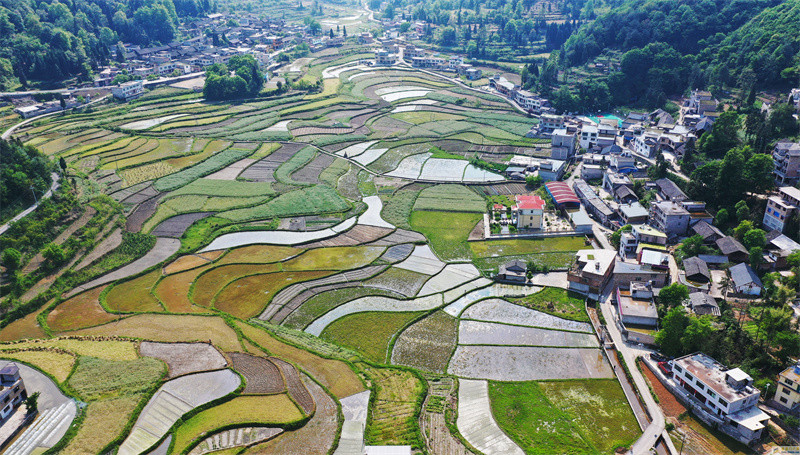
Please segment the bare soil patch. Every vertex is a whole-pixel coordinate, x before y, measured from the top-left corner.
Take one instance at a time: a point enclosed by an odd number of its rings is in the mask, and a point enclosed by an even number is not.
[[[274,357],[269,360],[279,367],[284,377],[288,392],[294,401],[299,405],[306,415],[313,414],[315,407],[315,403],[313,398],[303,383],[297,370],[293,365],[283,360]]]
[[[271,361],[264,358],[242,353],[231,353],[230,356],[233,362],[233,367],[245,377],[246,381],[246,387],[242,393],[247,394],[273,394],[285,392],[286,388],[283,377],[278,367]]]
[[[169,377],[172,378],[190,373],[224,368],[227,364],[225,358],[211,345],[207,343],[164,343],[144,341],[140,344],[140,355],[156,358],[164,361],[168,365]]]
[[[178,215],[168,219],[159,224],[150,234],[160,237],[165,237],[180,238],[189,227],[195,222],[213,214],[213,212],[197,212]]]

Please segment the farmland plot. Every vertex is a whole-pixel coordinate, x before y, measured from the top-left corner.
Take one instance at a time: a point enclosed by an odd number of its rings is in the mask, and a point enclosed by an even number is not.
[[[459,345],[450,361],[448,373],[461,377],[502,381],[522,381],[552,379],[589,378],[609,378],[614,376],[611,367],[600,349],[506,346]]]
[[[377,311],[392,312],[411,312],[431,310],[442,304],[442,298],[440,294],[409,300],[400,300],[384,297],[363,297],[344,304],[336,308],[317,319],[304,330],[306,332],[316,336],[319,336],[325,328],[333,322],[345,316],[356,313]]]
[[[430,280],[430,275],[428,275],[405,269],[391,267],[382,273],[364,282],[364,286],[392,291],[407,297],[412,297],[416,295],[422,287],[426,281]]]
[[[415,179],[419,178],[423,165],[432,155],[432,153],[421,153],[404,158],[394,170],[386,174],[387,176],[400,178]]]
[[[466,167],[469,163],[465,160],[444,159],[436,158],[431,158],[426,161],[422,170],[419,176],[420,179],[442,181],[461,181]]]
[[[461,318],[490,322],[495,322],[559,330],[564,330],[588,333],[593,333],[591,326],[587,323],[568,320],[510,303],[501,299],[494,298],[479,302],[469,307],[461,314]]]
[[[459,380],[458,413],[457,426],[459,431],[470,444],[478,449],[483,453],[489,455],[523,455],[524,453],[499,427],[493,417],[489,398],[488,385],[485,381]]]
[[[449,360],[456,347],[458,323],[456,319],[443,312],[439,311],[429,316],[416,322],[404,330],[398,337],[393,350],[391,360],[393,364],[409,366],[433,373],[445,374]]]
[[[286,388],[283,377],[277,365],[268,359],[247,354],[239,353],[231,353],[230,355],[233,362],[233,368],[244,376],[246,381],[246,386],[242,393],[247,394],[272,394],[285,392]]]
[[[444,184],[446,185],[436,185],[423,189],[418,196],[414,205],[414,210],[433,210],[472,212],[483,213],[486,209],[486,204],[485,200],[467,187],[462,185]]]
[[[459,325],[459,335],[458,339],[460,345],[504,345],[529,346],[577,347],[582,348],[599,347],[599,343],[593,334],[588,334],[519,326],[467,320],[462,320]]]
[[[395,265],[395,267],[429,275],[434,275],[438,273],[444,268],[445,264],[433,253],[428,245],[417,245],[411,255],[403,261]]]
[[[121,445],[118,453],[122,455],[136,455],[155,444],[183,414],[198,406],[231,393],[239,386],[240,382],[239,376],[229,370],[221,370],[212,372],[200,373],[180,377],[167,382],[161,386],[142,411],[137,420],[130,434]]]
[[[221,369],[227,366],[225,358],[211,344],[203,343],[163,343],[144,341],[140,345],[140,354],[143,356],[156,358],[164,361],[168,366],[169,377],[172,378],[191,373]]]
[[[478,278],[480,274],[476,268],[471,264],[448,264],[442,271],[433,277],[424,285],[420,291],[420,295],[427,295],[440,292],[454,288]]]

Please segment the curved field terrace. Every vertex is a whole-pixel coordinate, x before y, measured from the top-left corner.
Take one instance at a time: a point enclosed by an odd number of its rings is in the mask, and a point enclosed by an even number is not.
[[[11,106],[1,107],[3,125],[20,124],[11,136],[40,151],[54,166],[66,165],[57,193],[18,225],[38,230],[35,236],[11,226],[1,239],[6,247],[20,247],[23,281],[4,274],[0,355],[20,364],[29,391],[40,391],[39,416],[8,453],[229,454],[347,454],[390,450],[461,455],[473,449],[486,454],[549,453],[608,453],[631,444],[641,433],[591,324],[583,299],[566,291],[566,269],[587,240],[585,236],[483,238],[494,225],[493,205],[513,206],[515,195],[543,194],[536,181],[505,180],[513,156],[549,158],[551,140],[529,137],[540,120],[487,87],[489,72],[499,71],[521,85],[518,75],[470,62],[488,76],[470,82],[462,73],[414,68],[410,61],[374,66],[376,44],[361,44],[386,12],[370,12],[355,4],[323,1],[312,6],[325,38],[320,43],[289,44],[285,38],[312,10],[284,0],[253,5],[252,18],[235,1],[217,15],[197,19],[200,29],[223,28],[238,52],[253,48],[253,38],[285,37],[270,53],[279,64],[259,95],[230,101],[212,100],[188,82],[169,85],[149,84],[140,98],[112,102],[108,88],[96,86],[92,105],[22,122]],[[543,273],[534,273],[527,286],[495,281],[500,267],[515,258]],[[282,18],[266,28],[256,17]],[[546,220],[554,222],[560,213],[546,207]],[[211,46],[211,37],[202,35],[196,46]]]

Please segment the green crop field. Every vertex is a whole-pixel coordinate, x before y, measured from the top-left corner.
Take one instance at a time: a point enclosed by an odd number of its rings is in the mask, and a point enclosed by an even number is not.
[[[616,448],[629,446],[641,433],[617,380],[582,380],[576,381],[527,382],[489,382],[489,393],[493,414],[499,426],[528,454],[579,453],[612,453]]]
[[[486,203],[484,199],[464,185],[437,185],[422,190],[416,200],[414,206],[414,210],[448,211],[471,212],[482,213],[486,211]]]
[[[320,338],[359,352],[367,359],[377,363],[386,363],[388,348],[391,340],[403,326],[422,314],[413,312],[368,312],[348,315],[333,322],[322,333]]]
[[[534,309],[559,316],[563,318],[584,322],[590,322],[589,318],[584,309],[584,298],[580,295],[560,288],[546,287],[540,291],[525,297],[513,300],[516,303]]]
[[[464,213],[433,211],[413,211],[410,217],[410,224],[412,228],[426,236],[435,252],[444,260],[467,259],[471,257],[470,248],[467,241],[468,235],[482,218],[482,214],[476,213]]]
[[[316,319],[331,310],[347,302],[361,297],[372,296],[384,296],[398,298],[402,298],[401,295],[388,291],[380,289],[367,287],[353,287],[326,291],[315,295],[308,300],[300,307],[289,315],[283,323],[285,326],[296,329],[301,330]]]
[[[285,217],[309,214],[333,213],[346,211],[350,208],[348,204],[336,191],[325,185],[315,185],[315,186],[285,193],[266,203],[253,207],[222,212],[220,216],[237,222],[261,219],[269,219],[275,217]]]
[[[490,241],[470,242],[470,247],[476,257],[487,257],[504,256],[550,252],[572,252],[585,248],[584,237],[549,237],[551,238],[535,239],[491,240]]]

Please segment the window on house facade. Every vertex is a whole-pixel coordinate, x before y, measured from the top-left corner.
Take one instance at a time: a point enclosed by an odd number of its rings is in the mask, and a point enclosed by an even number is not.
[[[782,397],[778,400],[781,402],[785,404],[789,401],[787,399],[786,397]]]

